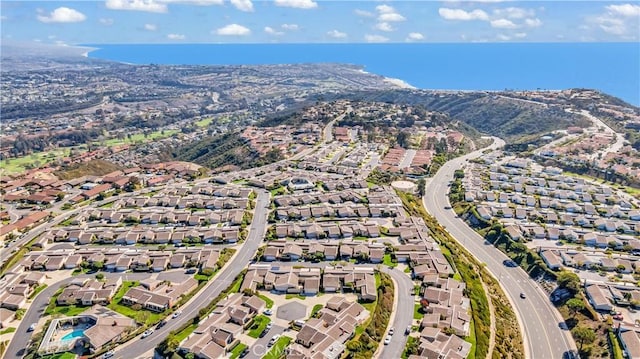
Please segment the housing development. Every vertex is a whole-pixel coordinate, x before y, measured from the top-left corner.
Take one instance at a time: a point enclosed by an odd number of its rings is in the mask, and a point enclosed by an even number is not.
[[[64,78],[36,59],[30,67],[9,56],[10,71],[3,70],[3,113],[0,228],[0,353],[5,358],[276,358],[301,359],[376,358],[447,359],[497,357],[527,358],[640,357],[640,286],[640,215],[638,141],[639,108],[592,90],[469,92],[406,89],[352,66],[322,65],[246,67],[127,65],[74,59],[78,69],[53,58]],[[521,122],[527,136],[487,130],[480,117]]]

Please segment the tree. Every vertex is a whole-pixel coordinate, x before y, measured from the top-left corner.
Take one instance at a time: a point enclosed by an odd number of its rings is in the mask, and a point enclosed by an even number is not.
[[[567,271],[563,271],[558,274],[557,281],[559,288],[565,288],[571,291],[575,294],[575,293],[579,292],[581,283],[579,278],[577,274]]]
[[[97,274],[96,274],[95,278],[100,281],[104,279],[104,275],[103,273],[99,273]]]
[[[406,148],[407,148],[408,144],[408,140],[410,139],[410,134],[404,131],[400,131],[397,136],[396,139],[397,144],[401,147]]]
[[[578,326],[571,331],[574,337],[579,343],[579,351],[582,351],[583,345],[586,342],[592,342],[596,340],[596,335],[592,328],[582,326]]]
[[[585,307],[583,300],[582,300],[578,298],[573,298],[568,300],[566,304],[572,315],[574,318],[576,313],[584,309]]]

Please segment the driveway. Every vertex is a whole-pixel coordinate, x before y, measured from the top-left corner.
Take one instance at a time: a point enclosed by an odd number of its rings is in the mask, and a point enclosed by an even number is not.
[[[278,325],[273,325],[267,334],[262,338],[258,338],[258,340],[249,348],[250,352],[245,358],[248,359],[259,359],[263,357],[271,348],[267,345],[273,336],[277,334],[283,334],[286,328]],[[292,333],[294,334],[298,332]]]

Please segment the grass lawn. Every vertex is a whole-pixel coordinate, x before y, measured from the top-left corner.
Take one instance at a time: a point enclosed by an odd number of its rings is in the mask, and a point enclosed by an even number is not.
[[[5,159],[3,162],[3,169],[9,173],[19,173],[25,171],[27,167],[36,165],[39,166],[52,162],[57,159],[68,156],[70,152],[69,148],[62,150],[55,150],[43,152],[39,152],[29,155],[16,158]]]
[[[297,298],[303,300],[307,299],[306,298],[306,296],[299,294],[286,294],[285,297],[285,299],[289,300],[290,299]]]
[[[198,324],[191,324],[183,330],[177,333],[176,334],[175,338],[179,341],[177,342],[181,342],[185,339],[197,328]]]
[[[111,302],[107,307],[121,314],[134,319],[139,323],[149,325],[159,321],[166,316],[166,313],[158,313],[143,309],[139,310],[135,310],[128,306],[119,304],[122,298],[131,287],[137,286],[140,283],[136,281],[124,281],[122,286],[116,294]]]
[[[79,314],[90,308],[89,307],[79,306],[74,305],[64,306],[58,306],[54,304],[54,307],[50,309],[49,306],[44,313],[48,315],[53,315],[58,314],[66,316],[74,316]]]
[[[312,317],[324,307],[322,304],[315,304],[311,312],[310,317]]]
[[[279,359],[280,357],[284,352],[287,346],[288,346],[292,339],[286,336],[281,336],[276,342],[271,349],[263,358],[264,359]]]
[[[231,353],[231,355],[230,359],[233,359],[238,358],[238,357],[248,346],[240,342],[235,346],[234,346],[230,353]]]
[[[76,357],[76,355],[72,353],[66,352],[64,353],[62,353],[54,354],[50,356],[45,356],[41,358],[48,359],[75,359]]]
[[[461,282],[463,281],[461,276],[457,271],[455,274],[454,272],[453,279],[454,279]]]
[[[266,296],[261,294],[258,294],[258,297],[265,301],[266,304],[266,308],[270,309],[271,308],[272,308],[274,303],[273,300],[272,300]]]
[[[195,125],[199,127],[207,127],[212,123],[213,119],[214,118],[211,117],[203,119],[195,122]]]
[[[475,327],[472,319],[469,325],[469,336],[465,338],[465,341],[471,343],[471,346],[469,354],[466,359],[475,359],[476,343]]]
[[[41,284],[43,285],[38,286],[34,291],[29,297],[29,299],[35,298],[40,292],[47,288],[47,285],[45,284]]]
[[[254,318],[254,322],[248,334],[250,337],[254,338],[258,338],[267,325],[267,324],[271,322],[271,319],[266,316],[262,315],[258,315]]]
[[[413,318],[417,320],[422,320],[424,316],[424,314],[420,311],[421,307],[421,304],[415,304],[414,309],[414,313]]]
[[[10,327],[5,329],[4,329],[0,331],[0,335],[2,335],[12,333],[16,331],[16,328],[12,327]]]
[[[383,264],[390,267],[395,267],[398,265],[397,262],[393,262],[391,256],[391,254],[385,254],[383,257]]]

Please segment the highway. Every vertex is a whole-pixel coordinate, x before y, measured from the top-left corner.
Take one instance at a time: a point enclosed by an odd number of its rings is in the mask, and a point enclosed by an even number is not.
[[[481,262],[485,263],[486,267],[493,276],[498,279],[514,309],[523,333],[526,358],[562,358],[565,351],[575,349],[575,344],[569,333],[559,328],[559,323],[563,320],[542,289],[520,268],[510,268],[503,265],[503,261],[509,258],[492,245],[487,245],[482,237],[455,215],[454,211],[445,209],[449,205],[448,194],[448,182],[453,179],[454,171],[462,167],[466,160],[483,155],[480,150],[447,162],[427,184],[423,201],[425,207],[452,236]],[[504,141],[494,138],[494,143],[489,147],[495,149],[504,145]],[[519,298],[521,293],[526,293],[526,299]]]
[[[197,315],[199,310],[225,290],[248,264],[254,256],[257,249],[262,243],[266,229],[268,209],[270,202],[269,193],[263,190],[258,190],[255,212],[246,241],[232,259],[206,286],[181,308],[182,314],[174,319],[169,319],[165,326],[157,330],[150,336],[141,341],[139,336],[116,349],[115,358],[142,358],[146,353],[151,351],[174,330],[178,329],[181,325],[192,320]]]

